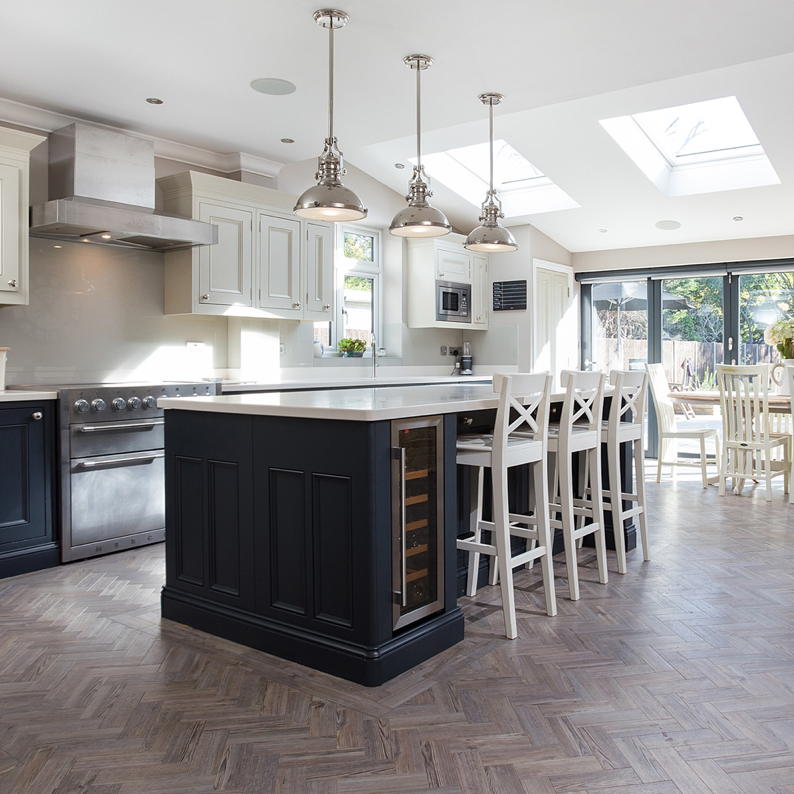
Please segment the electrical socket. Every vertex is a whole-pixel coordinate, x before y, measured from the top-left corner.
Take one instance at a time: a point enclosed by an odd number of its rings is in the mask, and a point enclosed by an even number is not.
[[[448,346],[446,345],[441,345],[440,348],[440,355],[445,357],[448,353]]]
[[[448,351],[449,356],[459,357],[461,353],[459,348],[451,346],[449,346]]]

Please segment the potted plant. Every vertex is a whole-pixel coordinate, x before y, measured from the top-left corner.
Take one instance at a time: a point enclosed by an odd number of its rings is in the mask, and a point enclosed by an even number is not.
[[[362,339],[343,338],[338,341],[337,346],[338,350],[343,353],[345,357],[363,357],[365,351],[367,347],[367,343]]]

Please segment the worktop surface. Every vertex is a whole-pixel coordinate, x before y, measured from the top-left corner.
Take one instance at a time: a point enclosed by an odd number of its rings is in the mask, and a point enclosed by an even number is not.
[[[57,399],[58,395],[56,391],[40,390],[9,390],[0,390],[0,402],[22,402],[42,400],[52,400]]]
[[[224,381],[221,387],[222,393],[235,392],[266,392],[304,390],[356,388],[437,384],[466,383],[490,383],[493,378],[489,375],[478,376],[422,375],[378,375],[374,377],[353,377],[341,378],[324,375],[320,372],[304,378],[290,378],[282,380],[256,381]]]
[[[342,389],[329,389],[312,391],[259,393],[202,397],[162,398],[157,405],[169,410],[173,409],[254,415],[361,421],[378,421],[409,417],[492,409],[497,408],[497,396],[490,385],[453,383],[448,385],[420,385],[397,387]],[[565,395],[559,393],[552,396],[552,401],[561,401]]]

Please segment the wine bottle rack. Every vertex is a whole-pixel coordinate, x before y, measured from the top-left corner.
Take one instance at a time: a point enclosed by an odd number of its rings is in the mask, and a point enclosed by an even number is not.
[[[425,417],[420,419],[397,420],[392,423],[393,477],[392,483],[393,557],[394,627],[398,629],[442,608],[441,596],[443,575],[442,431],[441,417]]]

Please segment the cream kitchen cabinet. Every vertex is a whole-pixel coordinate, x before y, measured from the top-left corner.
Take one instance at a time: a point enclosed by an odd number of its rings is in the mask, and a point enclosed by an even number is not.
[[[489,295],[488,258],[468,251],[463,246],[465,239],[462,235],[451,234],[442,238],[424,239],[410,239],[406,241],[407,252],[408,297],[406,322],[410,328],[445,328],[461,330],[487,330],[489,321],[488,304]],[[465,322],[437,320],[437,282],[446,282],[470,286],[470,319]]]
[[[43,136],[0,127],[0,304],[25,305],[29,303],[28,232],[29,183],[29,169],[30,151],[47,139]]]
[[[294,196],[259,186],[192,171],[158,179],[164,211],[215,223],[219,228],[219,242],[215,245],[165,253],[165,314],[208,314],[243,317],[293,319],[300,321],[331,321],[333,281],[333,236],[330,224],[302,221],[291,214]]]
[[[472,254],[471,259],[472,283],[471,302],[472,308],[471,312],[472,324],[471,329],[487,329],[489,324],[490,286],[488,271],[488,257],[477,254]]]

